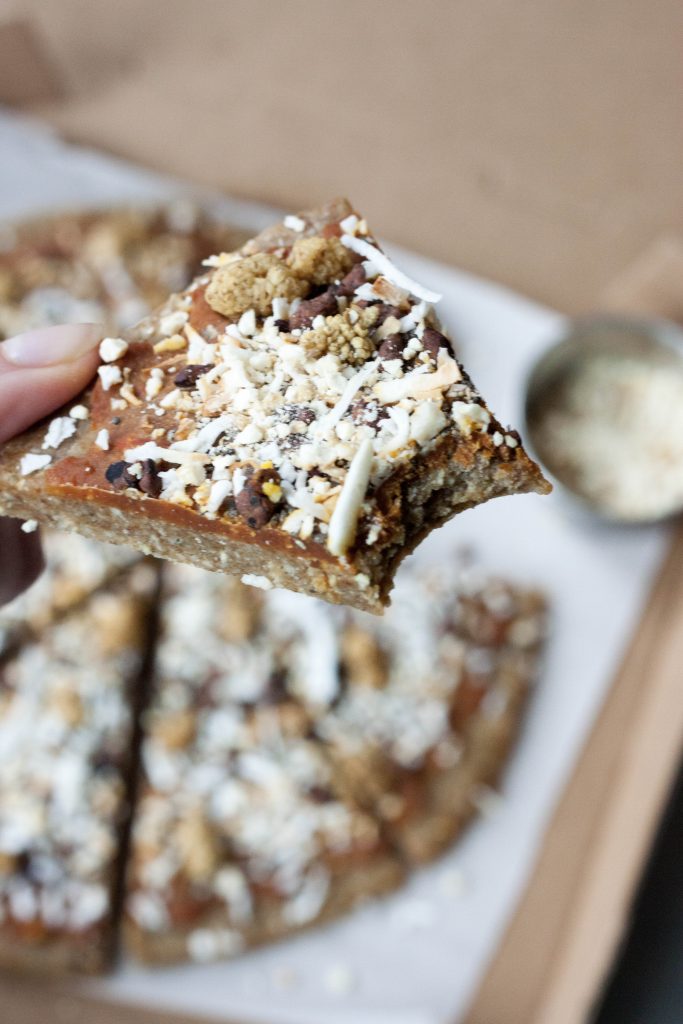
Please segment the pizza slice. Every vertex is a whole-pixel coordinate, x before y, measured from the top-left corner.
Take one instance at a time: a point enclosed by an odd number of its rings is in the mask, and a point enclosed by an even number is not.
[[[285,695],[284,680],[289,653],[287,625],[266,614],[259,596],[235,581],[184,567],[173,567],[166,583],[157,660],[155,696],[145,716],[145,736],[142,749],[144,775],[134,821],[128,879],[125,932],[128,949],[145,962],[206,961],[225,957],[341,915],[363,900],[398,887],[404,876],[403,864],[388,845],[376,820],[356,801],[318,743],[309,737],[310,719],[299,704]]]
[[[284,587],[377,613],[387,604],[397,565],[429,532],[459,512],[496,496],[551,489],[513,431],[501,427],[456,359],[433,308],[440,296],[406,276],[383,252],[368,227],[345,200],[336,200],[319,210],[290,217],[233,252],[210,257],[206,273],[127,334],[103,340],[98,380],[77,405],[6,445],[0,457],[0,511],[132,546],[162,557],[236,575],[263,587]]]
[[[155,575],[149,566],[138,566],[123,581],[97,593],[77,609],[43,630],[41,640],[29,643],[0,663],[0,967],[24,971],[93,973],[103,970],[111,961],[122,868],[121,860],[129,813],[135,709],[146,644],[146,616],[155,587]]]

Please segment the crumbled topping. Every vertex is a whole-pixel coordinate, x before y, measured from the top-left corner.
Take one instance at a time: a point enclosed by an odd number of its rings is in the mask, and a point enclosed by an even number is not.
[[[155,354],[162,354],[180,351],[187,348],[188,343],[187,339],[184,335],[174,334],[169,337],[164,338],[153,346]]]
[[[128,350],[129,346],[127,342],[122,338],[118,337],[105,337],[100,344],[99,349],[99,353],[100,357],[104,363],[111,363],[116,361],[124,356]]]
[[[30,519],[23,522],[21,526],[21,529],[24,533],[29,534],[35,532],[38,528],[38,521],[34,519]]]
[[[678,361],[662,362],[647,350],[632,354],[630,333],[625,337],[624,352],[587,349],[571,372],[558,377],[557,387],[541,398],[529,421],[536,447],[548,467],[572,489],[607,515],[628,521],[645,521],[678,512],[683,505],[683,375]],[[505,445],[515,448],[520,442],[510,434],[505,436]]]
[[[303,231],[306,226],[306,222],[300,217],[296,215],[287,215],[284,219],[284,226],[289,229],[299,232]]]
[[[95,439],[95,445],[104,451],[108,451],[110,446],[109,441],[109,432],[106,428],[102,428],[98,433]]]
[[[476,431],[486,430],[490,422],[490,415],[486,409],[481,405],[476,403],[454,402],[451,411],[454,420],[462,432],[467,436]]]
[[[75,406],[70,410],[69,415],[72,418],[79,421],[86,421],[89,417],[89,411],[86,406],[80,404]]]
[[[42,449],[57,448],[66,440],[75,434],[77,427],[75,420],[69,416],[54,418],[50,423],[42,445]]]
[[[187,312],[180,310],[174,310],[160,318],[159,327],[160,333],[170,338],[176,337],[187,323],[189,317]]]
[[[98,368],[98,373],[103,390],[108,391],[113,385],[121,383],[123,379],[121,368],[114,365],[105,364]]]
[[[47,454],[43,455],[34,453],[29,453],[22,457],[20,461],[20,472],[21,476],[26,476],[43,469],[52,462],[52,456]]]

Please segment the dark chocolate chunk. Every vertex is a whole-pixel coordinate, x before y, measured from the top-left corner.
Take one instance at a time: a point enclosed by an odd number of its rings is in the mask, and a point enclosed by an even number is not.
[[[147,459],[142,462],[142,473],[138,483],[139,489],[149,495],[156,498],[160,495],[162,488],[162,481],[160,477],[154,460]]]
[[[362,263],[357,263],[345,276],[338,285],[334,286],[334,290],[338,296],[351,297],[358,288],[365,282],[366,278],[365,272]]]
[[[105,472],[105,476],[108,482],[113,486],[115,490],[122,490],[130,487],[138,489],[138,479],[129,472],[130,464],[124,461],[119,461],[113,463],[108,466]]]
[[[375,327],[379,326],[387,319],[392,316],[400,320],[403,317],[404,313],[399,307],[386,303],[382,303],[377,306],[378,312],[378,316],[375,322]]]
[[[282,703],[289,699],[289,695],[287,687],[287,678],[285,672],[281,670],[275,670],[270,676],[262,698],[265,703],[277,705]]]
[[[174,379],[174,383],[178,388],[185,389],[190,389],[194,387],[199,378],[213,368],[212,364],[188,364],[175,375]]]
[[[438,360],[438,353],[440,348],[444,348],[452,356],[452,350],[450,341],[440,332],[432,328],[426,327],[421,340],[423,348],[435,362]]]
[[[389,361],[402,358],[403,351],[408,342],[404,335],[396,333],[388,336],[382,341],[377,352],[380,359],[384,361]]]
[[[361,399],[356,400],[350,407],[351,416],[354,422],[358,424],[366,424],[370,426],[375,426],[380,422],[389,416],[388,410],[373,399]]]
[[[295,421],[301,421],[308,425],[312,423],[316,418],[315,412],[308,406],[297,404],[289,404],[282,407],[279,417],[282,421],[289,424]]]
[[[252,473],[245,482],[242,488],[235,498],[235,506],[238,513],[252,529],[260,529],[268,523],[276,511],[276,506],[262,490],[264,484],[269,481],[276,482],[280,479],[274,470],[259,470]]]
[[[319,804],[330,802],[334,800],[334,795],[329,788],[318,784],[314,784],[307,790],[307,794],[312,801]]]
[[[309,328],[314,318],[319,315],[330,315],[338,313],[338,304],[334,288],[330,288],[315,298],[303,300],[295,311],[290,317],[289,325],[291,330]]]

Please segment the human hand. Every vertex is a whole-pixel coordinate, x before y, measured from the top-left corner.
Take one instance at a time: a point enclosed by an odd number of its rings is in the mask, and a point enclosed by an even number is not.
[[[96,324],[39,328],[0,342],[0,445],[61,406],[79,393],[95,373],[98,362],[97,346],[103,333]],[[0,604],[9,601],[34,581],[42,569],[42,559],[38,534],[22,532],[19,520],[0,518]]]

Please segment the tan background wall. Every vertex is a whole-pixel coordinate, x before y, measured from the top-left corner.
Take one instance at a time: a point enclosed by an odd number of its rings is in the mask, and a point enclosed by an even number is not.
[[[683,230],[683,79],[683,4],[675,0],[265,0],[25,0],[0,6],[32,17],[62,71],[69,102],[38,107],[69,135],[234,192],[295,207],[345,191],[369,214],[386,237],[492,277],[558,307],[580,310],[659,233]]]

